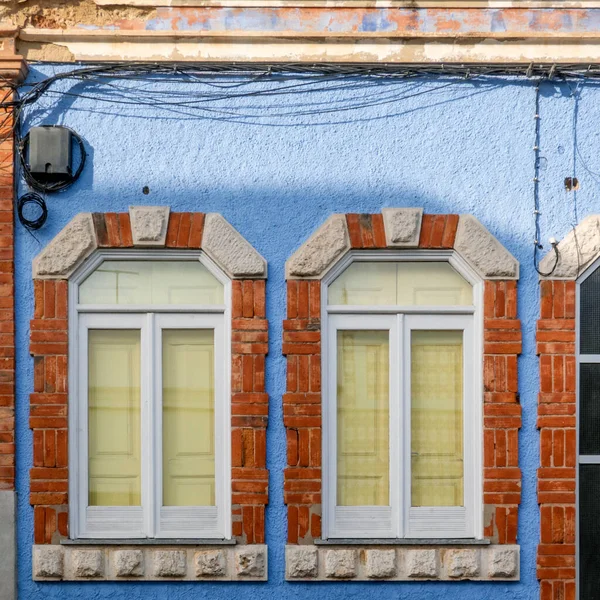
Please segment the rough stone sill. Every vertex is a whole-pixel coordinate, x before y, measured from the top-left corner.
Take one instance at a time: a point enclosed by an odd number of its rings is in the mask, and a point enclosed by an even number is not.
[[[467,548],[463,545],[413,548],[399,547],[378,548],[352,545],[329,547],[319,547],[312,545],[286,545],[286,581],[345,581],[459,581],[463,580],[484,581],[520,581],[520,547],[516,545],[491,545]]]
[[[194,547],[179,545],[159,546],[89,545],[58,545],[36,545],[32,546],[33,558],[33,580],[38,581],[181,581],[189,582],[220,581],[267,581],[268,560],[267,545],[239,545]]]
[[[75,539],[64,539],[60,541],[61,545],[70,546],[171,546],[232,546],[237,544],[235,539],[230,540],[222,539],[190,539],[174,538],[172,539]]]
[[[384,545],[391,546],[482,546],[490,545],[491,541],[488,539],[475,540],[475,539],[383,539],[357,539],[341,538],[339,539],[331,539],[327,540],[319,539],[314,540],[315,546],[364,546],[375,545],[380,546]]]

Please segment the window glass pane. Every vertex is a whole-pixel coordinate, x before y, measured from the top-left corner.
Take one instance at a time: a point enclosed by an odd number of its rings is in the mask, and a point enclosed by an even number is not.
[[[463,486],[463,331],[421,331],[413,330],[411,334],[411,465],[412,477],[411,486],[412,506],[463,506]]]
[[[89,485],[89,506],[141,506],[140,433],[140,330],[88,330],[88,375]]]
[[[600,501],[600,465],[580,465],[579,470],[579,600],[600,600]]]
[[[200,261],[128,261],[106,260],[79,286],[79,303],[84,304],[113,304],[124,305],[147,304],[224,304],[223,286]]]
[[[354,262],[328,287],[328,304],[333,305],[387,305],[410,306],[469,306],[473,304],[473,287],[446,262]]]
[[[337,505],[342,506],[389,506],[389,331],[338,331],[337,340],[337,480]]]
[[[184,329],[184,330],[162,330],[163,418],[163,506],[215,506],[215,448],[214,385],[214,330]]]
[[[579,453],[582,455],[600,455],[600,364],[582,363],[580,367],[579,390],[580,415],[579,424]]]
[[[600,303],[598,300],[600,297],[600,269],[598,269],[580,284],[580,352],[583,354],[600,354]]]

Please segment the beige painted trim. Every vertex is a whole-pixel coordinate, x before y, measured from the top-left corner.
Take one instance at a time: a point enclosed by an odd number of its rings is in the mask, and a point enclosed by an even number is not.
[[[151,62],[278,63],[394,64],[398,65],[447,64],[527,65],[531,63],[586,65],[600,62],[600,40],[582,44],[541,40],[530,43],[493,41],[489,42],[473,41],[461,43],[450,40],[436,43],[382,40],[333,42],[314,40],[264,40],[258,44],[259,38],[216,38],[177,40],[164,40],[151,44],[149,39],[123,40],[118,43],[114,38],[98,39],[73,39],[56,37],[47,39],[37,38],[39,42],[49,42],[53,48],[63,47],[69,54],[69,60],[86,62],[113,62],[130,61]],[[30,58],[25,42],[20,49],[25,57]],[[63,53],[58,60],[65,62]],[[52,60],[48,56],[43,60]]]
[[[562,37],[554,33],[526,39],[486,35],[450,38],[446,36],[433,36],[408,38],[396,37],[368,37],[364,35],[305,37],[290,33],[208,32],[96,31],[69,29],[61,30],[26,28],[21,31],[19,49],[26,59],[36,60],[35,50],[29,51],[29,43],[65,49],[58,60],[64,61],[65,52],[71,61],[106,62],[126,61],[159,62],[313,63],[418,65],[423,64],[531,64],[592,64],[600,62],[600,33]],[[52,60],[49,54],[42,60]]]

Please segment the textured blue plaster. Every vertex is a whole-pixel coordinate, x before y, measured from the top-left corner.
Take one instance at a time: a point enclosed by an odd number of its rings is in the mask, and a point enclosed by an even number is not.
[[[147,107],[100,103],[92,98],[49,95],[26,113],[24,128],[41,123],[69,125],[85,138],[90,160],[80,180],[66,193],[48,196],[49,220],[34,237],[17,225],[17,451],[19,592],[22,599],[188,600],[194,598],[286,599],[311,597],[345,600],[373,597],[388,600],[539,598],[534,566],[538,529],[535,476],[538,465],[538,433],[535,426],[538,368],[533,339],[538,312],[538,278],[532,267],[533,199],[534,92],[532,82],[504,80],[450,83],[446,80],[392,82],[366,88],[358,81],[321,83],[310,95],[241,98],[221,103],[220,108],[255,115],[251,118],[207,112],[197,118]],[[32,462],[32,436],[28,426],[28,395],[32,390],[32,360],[28,353],[29,320],[33,314],[31,260],[78,211],[126,211],[130,204],[169,204],[174,211],[220,211],[269,262],[267,311],[270,322],[270,351],[267,362],[267,388],[271,397],[267,463],[271,471],[266,528],[269,547],[269,582],[265,584],[115,583],[35,583],[31,580],[32,510],[28,502],[29,472]],[[430,213],[468,213],[476,215],[520,261],[519,308],[524,337],[519,384],[523,413],[520,449],[524,496],[520,511],[521,577],[520,583],[354,583],[297,584],[284,582],[285,511],[282,499],[282,475],[286,454],[281,402],[285,384],[284,360],[281,354],[281,322],[284,317],[284,261],[333,212],[378,212],[383,207],[420,206]],[[563,178],[573,174],[573,99],[567,86],[542,85],[541,113],[543,168],[541,175],[542,238],[563,237],[572,226],[576,198],[579,218],[598,211],[598,180],[579,163],[575,166],[582,190],[576,194],[565,192]],[[580,153],[591,171],[600,172],[599,143],[600,91],[587,85],[581,92],[578,119]],[[117,99],[115,90],[64,82],[62,90]],[[68,67],[46,66],[33,68],[30,81]],[[191,88],[162,82],[174,95]],[[343,112],[297,115],[301,112],[324,111],[345,108]],[[278,85],[260,80],[252,89]],[[272,118],[273,111],[288,112],[293,116]],[[134,83],[150,89],[161,84]],[[198,83],[197,90],[216,90]],[[369,107],[375,97],[384,104]],[[145,185],[152,191],[146,196],[141,193]]]

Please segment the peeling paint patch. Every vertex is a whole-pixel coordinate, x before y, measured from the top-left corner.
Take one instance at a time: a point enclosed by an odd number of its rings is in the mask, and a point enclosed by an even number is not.
[[[397,23],[391,22],[387,19],[387,14],[380,14],[384,12],[382,10],[381,13],[375,14],[367,14],[363,16],[360,31],[393,31],[397,30]]]
[[[495,11],[492,16],[491,25],[491,31],[496,32],[506,32],[506,24],[503,16],[502,11]]]
[[[28,61],[68,62],[73,62],[76,60],[74,54],[65,46],[56,44],[48,43],[24,42],[20,41],[17,45],[17,52],[21,55]]]
[[[92,0],[77,0],[67,3],[60,0],[45,0],[25,1],[11,0],[0,5],[0,21],[11,24],[17,27],[33,27],[49,29],[65,29],[74,27],[121,28],[128,22],[135,28],[142,28],[141,24],[155,13],[155,8],[131,7],[124,6],[112,7],[105,7],[99,6]]]

